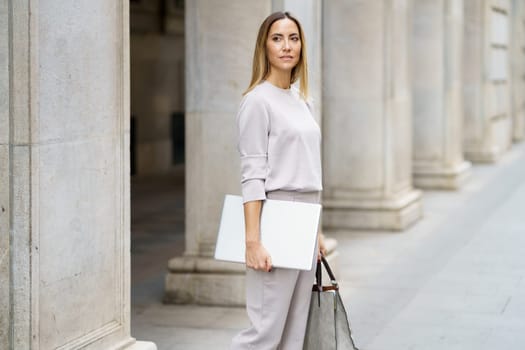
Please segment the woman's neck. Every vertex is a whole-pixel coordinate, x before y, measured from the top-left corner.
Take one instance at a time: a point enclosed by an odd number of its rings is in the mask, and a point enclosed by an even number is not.
[[[291,84],[291,72],[283,72],[279,71],[271,70],[269,74],[265,80],[278,87],[284,89],[289,89]]]

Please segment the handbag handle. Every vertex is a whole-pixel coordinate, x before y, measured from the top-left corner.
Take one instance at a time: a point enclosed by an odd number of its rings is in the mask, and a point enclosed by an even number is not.
[[[334,291],[338,291],[339,287],[335,277],[325,257],[321,255],[321,260],[317,262],[316,273],[316,284],[313,285],[312,291],[317,292],[318,306],[320,307],[321,303],[320,296],[321,296],[321,292],[330,290]],[[331,280],[331,286],[323,287],[322,282],[322,265],[324,266]]]
[[[334,287],[338,284],[334,274],[327,261],[325,257],[321,255],[321,260],[317,262],[316,277],[316,284],[318,287],[322,287],[322,273],[321,264],[323,265],[329,276],[331,280],[331,283]]]
[[[313,290],[315,291],[319,291],[320,292],[324,290],[337,290],[338,288],[338,284],[334,274],[327,261],[325,257],[321,255],[321,260],[317,262],[316,275],[316,283],[314,286]],[[329,287],[323,287],[322,282],[322,266],[320,265],[323,265],[329,276],[331,280],[331,286]]]
[[[334,274],[333,274],[332,270],[329,265],[325,257],[323,256],[321,256],[321,261],[323,264],[331,280],[332,285],[337,285],[337,281]]]

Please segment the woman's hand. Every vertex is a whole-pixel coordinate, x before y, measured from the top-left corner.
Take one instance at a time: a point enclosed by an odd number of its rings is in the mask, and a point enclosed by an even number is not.
[[[246,244],[245,255],[246,266],[256,270],[271,271],[272,267],[272,263],[270,255],[260,242],[260,218],[262,207],[262,200],[256,200],[244,203],[245,226],[246,234],[245,240]]]
[[[326,252],[327,253],[325,244],[324,239],[324,235],[321,233],[319,233],[318,236],[318,256],[317,258],[319,262],[321,260],[321,256],[326,256]]]
[[[246,252],[245,256],[246,266],[253,269],[258,270],[269,272],[272,270],[272,264],[271,257],[267,251],[260,242],[246,242]]]

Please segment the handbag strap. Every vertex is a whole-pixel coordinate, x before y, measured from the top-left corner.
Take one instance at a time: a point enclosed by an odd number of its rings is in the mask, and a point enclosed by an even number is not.
[[[338,284],[334,274],[327,261],[325,257],[321,255],[321,260],[317,262],[316,275],[316,283],[313,287],[314,292],[315,291],[321,292],[324,290],[337,290],[338,288]],[[327,287],[323,287],[322,282],[322,265],[323,265],[329,276],[331,280],[331,286]]]
[[[334,274],[333,274],[332,270],[329,265],[325,257],[323,256],[321,256],[321,261],[323,264],[331,280],[332,285],[337,285],[337,281]]]
[[[312,292],[317,292],[317,296],[318,306],[321,307],[321,293],[325,291],[338,291],[339,287],[334,275],[327,261],[324,256],[321,256],[321,260],[317,261],[316,274],[316,284],[314,284],[312,288]],[[323,264],[331,280],[331,286],[323,287],[322,282],[322,266]]]
[[[313,287],[312,290],[317,293],[317,297],[318,305],[320,308],[321,302],[320,297],[323,290],[322,283],[322,272],[321,265],[320,261],[317,262],[316,273],[316,283]]]

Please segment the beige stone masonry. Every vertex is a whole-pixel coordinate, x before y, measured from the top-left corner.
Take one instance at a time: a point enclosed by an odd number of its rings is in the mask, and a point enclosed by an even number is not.
[[[509,15],[510,7],[510,1],[482,0],[464,0],[464,13],[463,66],[464,148],[466,159],[475,162],[494,162],[510,147],[512,139],[512,120],[510,104],[511,100],[510,89],[510,34],[511,27]]]
[[[0,47],[0,232],[0,349],[157,349],[153,343],[136,341],[130,336],[129,155],[129,17],[128,1],[109,2],[102,0],[79,2],[17,0],[1,2],[0,8]]]
[[[0,282],[0,323],[0,348],[4,349],[8,349],[10,345],[10,340],[9,336],[10,328],[10,318],[11,314],[10,305],[11,301],[10,296],[10,284],[5,282],[11,280],[10,269],[10,197],[11,180],[9,176],[10,171],[9,138],[10,123],[9,116],[10,95],[9,90],[9,24],[8,5],[7,1],[1,1],[0,4]]]

